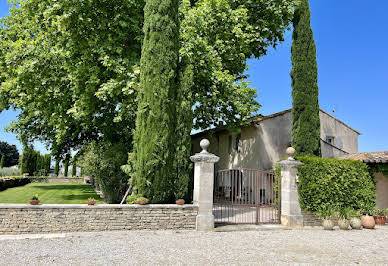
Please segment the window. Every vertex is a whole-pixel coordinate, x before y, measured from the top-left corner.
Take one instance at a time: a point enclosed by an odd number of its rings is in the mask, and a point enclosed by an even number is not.
[[[235,141],[235,149],[238,153],[239,151],[239,145],[241,137],[240,133],[239,135],[236,136]]]
[[[334,143],[335,139],[333,136],[332,136],[327,136],[326,138],[326,142],[332,145],[336,144]]]

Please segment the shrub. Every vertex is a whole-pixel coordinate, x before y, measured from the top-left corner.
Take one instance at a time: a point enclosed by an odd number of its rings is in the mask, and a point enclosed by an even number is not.
[[[127,204],[135,204],[137,199],[142,196],[134,194],[133,195],[127,196],[126,200]]]
[[[368,166],[360,161],[333,159],[329,159],[305,157],[297,158],[305,164],[298,169],[299,181],[299,199],[302,208],[314,212],[329,208],[334,209],[346,208],[357,209],[361,209],[367,205],[375,205],[375,199],[376,193],[374,181],[369,172]]]
[[[0,178],[0,191],[7,190],[5,189],[21,186],[23,186],[31,182],[31,180],[27,177],[18,176],[14,176],[12,177],[8,177]]]
[[[1,168],[0,171],[0,177],[9,176],[20,176],[21,174],[19,169],[17,168],[12,167],[12,168],[10,167],[8,168]]]
[[[127,162],[127,149],[125,144],[115,144],[115,145],[104,143],[98,143],[92,142],[87,146],[80,162],[81,167],[83,167],[86,174],[94,177],[97,184],[99,185],[104,196],[104,201],[108,203],[120,203],[128,187],[128,176],[122,171],[121,166]]]

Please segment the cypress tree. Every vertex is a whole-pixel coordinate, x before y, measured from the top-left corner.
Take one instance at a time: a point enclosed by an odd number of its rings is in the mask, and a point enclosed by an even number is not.
[[[72,177],[75,177],[77,172],[76,170],[77,168],[75,159],[72,164]]]
[[[292,113],[292,145],[296,150],[298,155],[316,156],[320,156],[320,124],[319,111],[317,73],[316,48],[310,23],[310,12],[308,0],[301,0],[295,10],[293,21],[294,30],[292,35],[293,41],[291,49],[292,57],[292,69],[291,73],[292,83],[292,96],[293,100]]]
[[[174,158],[176,135],[175,106],[177,86],[177,79],[179,44],[178,0],[146,0],[144,11],[144,40],[142,49],[141,64],[140,89],[138,95],[138,107],[134,140],[134,146],[136,162],[135,167],[136,173],[134,177],[133,185],[138,194],[145,196],[154,203],[172,202],[174,198],[175,177],[174,172]]]
[[[0,164],[0,168],[4,168],[5,160],[5,155],[2,155],[1,157]]]
[[[59,176],[59,170],[60,162],[60,158],[58,157],[56,158],[55,169],[55,175],[58,176]]]
[[[71,155],[67,154],[64,161],[64,176],[67,177],[68,175],[68,168],[69,164],[70,156]]]

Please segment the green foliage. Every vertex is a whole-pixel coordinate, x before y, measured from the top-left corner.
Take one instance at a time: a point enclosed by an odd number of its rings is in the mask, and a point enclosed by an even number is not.
[[[347,219],[351,218],[352,214],[352,210],[354,209],[347,207],[340,207],[338,210],[338,212],[339,218],[343,219]]]
[[[21,159],[21,173],[23,174],[28,173],[29,176],[39,176],[43,175],[44,176],[48,174],[50,168],[51,162],[51,155],[41,155],[40,152],[36,151],[31,147],[26,147],[23,152]]]
[[[134,137],[136,166],[135,187],[136,193],[143,195],[155,203],[165,203],[174,201],[174,184],[175,178],[173,169],[175,142],[178,137],[175,130],[176,126],[176,110],[179,51],[179,29],[178,10],[179,4],[178,0],[147,0],[144,12],[144,29],[145,35],[142,49],[140,85],[141,89],[138,94],[138,109],[136,123],[136,129]]]
[[[137,67],[140,57],[142,34],[141,30],[144,0],[96,0],[86,1],[70,0],[64,1],[38,0],[12,1],[9,16],[1,20],[0,37],[0,110],[13,107],[21,110],[18,120],[8,129],[20,135],[23,140],[39,139],[47,143],[55,154],[63,154],[71,148],[75,149],[92,140],[105,140],[113,142],[121,139],[130,143],[132,139],[132,131],[134,127],[136,106]]]
[[[378,216],[386,216],[388,213],[388,209],[386,209],[374,208],[373,213],[373,215]]]
[[[25,177],[17,176],[8,176],[5,178],[0,178],[0,191],[2,191],[11,188],[21,186],[23,186],[31,182],[29,178]]]
[[[5,155],[2,155],[1,158],[0,163],[0,167],[1,169],[4,168],[5,164]]]
[[[70,159],[70,154],[67,154],[64,161],[64,176],[67,177],[68,175],[68,171]]]
[[[301,0],[295,10],[293,22],[294,29],[293,34],[293,41],[291,49],[292,55],[292,69],[291,73],[292,83],[292,96],[293,100],[292,115],[292,144],[299,156],[320,156],[320,130],[319,103],[318,99],[319,93],[317,81],[317,73],[316,48],[310,23],[310,12],[308,0]]]
[[[323,219],[329,219],[335,215],[335,210],[329,207],[323,207],[321,208],[317,211],[317,214]]]
[[[127,152],[126,145],[121,143],[113,145],[105,143],[101,143],[97,144],[93,142],[86,147],[85,146],[85,151],[79,162],[82,168],[83,167],[86,174],[94,177],[99,185],[104,195],[104,200],[108,203],[119,203],[127,190],[128,176],[121,170],[121,166],[127,162]]]
[[[371,206],[375,206],[375,198],[376,192],[375,185],[372,178],[369,173],[367,165],[359,161],[334,159],[328,159],[304,157],[297,158],[305,164],[298,169],[299,183],[299,199],[302,208],[310,211],[315,212],[327,209],[333,209],[337,210],[341,208],[363,209],[366,205]]]
[[[13,168],[6,167],[5,168],[1,168],[0,171],[0,177],[3,177],[8,176],[6,177],[15,176],[20,176],[20,174],[21,174],[19,169],[17,168],[11,167]]]
[[[127,196],[126,200],[127,204],[135,204],[137,199],[142,196],[134,194],[133,195]]]
[[[388,177],[388,165],[386,162],[385,164],[381,163],[375,163],[377,164],[373,164],[369,165],[372,173],[379,173],[379,172],[383,173],[384,176]]]
[[[2,155],[6,158],[4,158],[4,163],[3,167],[10,167],[18,164],[19,157],[19,153],[15,145],[11,145],[5,142],[1,141],[0,142],[0,155]],[[0,77],[0,81],[1,83],[1,79]],[[1,73],[0,75],[1,77]]]
[[[77,161],[73,160],[72,167],[72,177],[76,177],[77,175],[77,167],[76,162]]]
[[[56,158],[55,167],[55,175],[58,176],[59,176],[60,161],[60,158],[58,157]]]

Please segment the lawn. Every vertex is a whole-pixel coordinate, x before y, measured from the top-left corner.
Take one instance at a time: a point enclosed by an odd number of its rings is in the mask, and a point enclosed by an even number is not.
[[[101,199],[96,193],[91,186],[85,184],[75,183],[31,183],[21,187],[10,188],[4,191],[0,192],[0,203],[28,203],[28,202],[34,194],[39,194],[39,199],[41,204],[86,204],[86,200],[91,197],[97,200],[97,203],[102,203]]]

